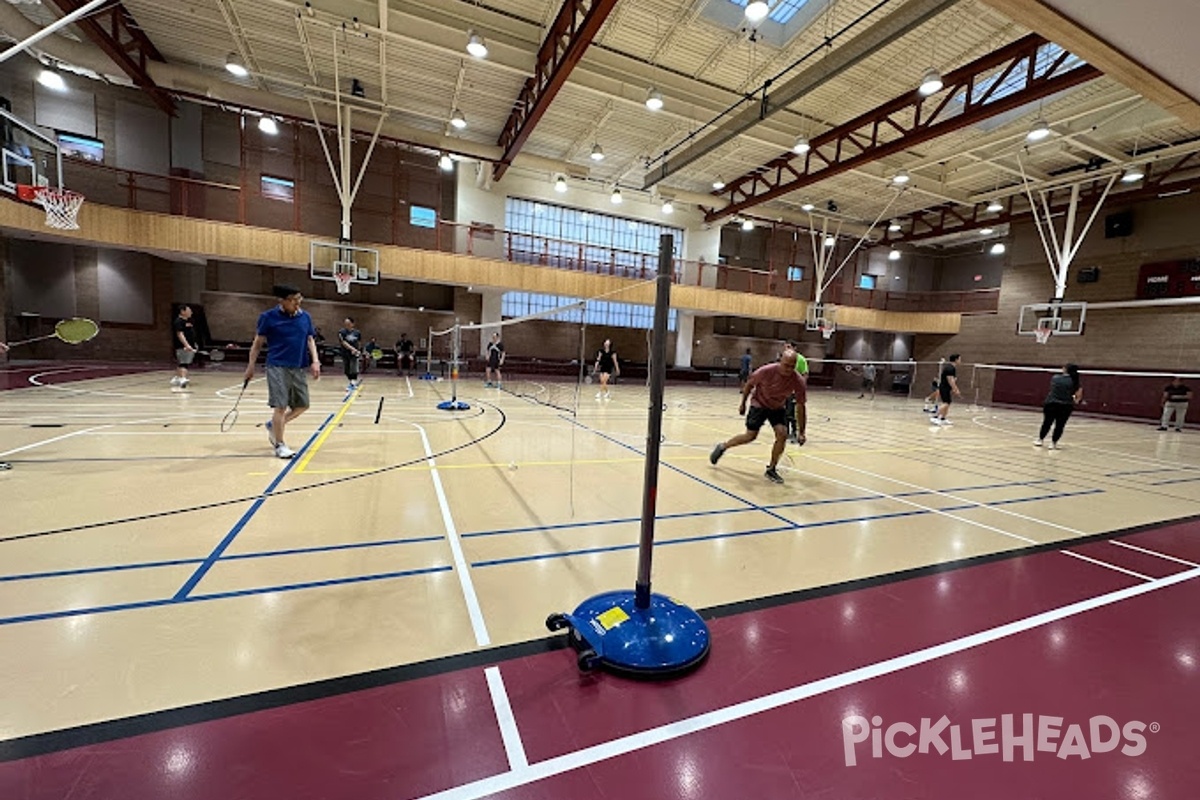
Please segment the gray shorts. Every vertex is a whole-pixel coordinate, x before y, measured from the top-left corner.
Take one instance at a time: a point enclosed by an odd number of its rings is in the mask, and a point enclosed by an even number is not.
[[[268,405],[272,408],[308,408],[310,404],[307,380],[307,369],[275,366],[267,366],[266,371],[268,390]]]
[[[193,363],[195,356],[195,351],[182,348],[177,348],[175,351],[178,366],[187,366]]]

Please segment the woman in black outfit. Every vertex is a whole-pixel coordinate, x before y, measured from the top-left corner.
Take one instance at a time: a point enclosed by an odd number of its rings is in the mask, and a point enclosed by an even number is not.
[[[1043,422],[1035,446],[1042,446],[1047,433],[1053,423],[1054,429],[1049,449],[1057,449],[1057,444],[1062,435],[1066,424],[1076,404],[1082,402],[1082,392],[1077,364],[1067,363],[1061,373],[1054,376],[1051,381],[1049,393],[1043,405]]]

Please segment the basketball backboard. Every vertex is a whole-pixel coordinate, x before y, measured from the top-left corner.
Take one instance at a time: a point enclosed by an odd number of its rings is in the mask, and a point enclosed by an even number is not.
[[[55,139],[9,112],[0,110],[0,189],[15,195],[17,185],[62,187],[62,159],[60,147]]]
[[[805,322],[806,330],[811,331],[831,332],[836,329],[836,307],[822,303],[811,302],[806,309],[806,318]]]
[[[1073,303],[1052,301],[1047,303],[1022,305],[1016,331],[1017,335],[1035,336],[1038,328],[1050,328],[1055,336],[1079,336],[1084,334],[1086,315],[1086,303],[1082,302]]]
[[[310,276],[317,280],[335,281],[335,273],[349,273],[353,275],[351,283],[375,285],[379,283],[379,251],[373,248],[359,247],[346,243],[314,241],[310,245]]]

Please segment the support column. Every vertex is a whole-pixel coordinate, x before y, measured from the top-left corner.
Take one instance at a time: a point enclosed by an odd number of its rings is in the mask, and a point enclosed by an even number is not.
[[[678,369],[691,368],[694,341],[695,313],[688,311],[678,310],[677,315],[677,324],[675,350],[674,367]]]
[[[498,290],[481,290],[481,309],[480,324],[485,326],[494,323],[499,323],[502,319],[501,309],[503,292]],[[499,329],[486,327],[479,330],[480,342],[479,353],[486,355],[486,349],[492,333]]]

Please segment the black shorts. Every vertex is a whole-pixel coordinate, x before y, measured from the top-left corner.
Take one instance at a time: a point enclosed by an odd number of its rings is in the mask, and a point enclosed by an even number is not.
[[[746,416],[746,430],[759,431],[765,422],[769,422],[772,427],[787,426],[785,409],[780,408],[774,409],[769,409],[757,406],[751,406]]]
[[[490,358],[487,363],[487,369],[498,370],[500,367],[500,362],[498,358]]]
[[[947,404],[952,403],[952,392],[950,387],[947,385],[939,387],[939,395],[942,403]]]
[[[348,379],[352,380],[357,379],[359,372],[359,357],[354,355],[347,351],[342,351],[342,355],[344,368],[344,373]]]

